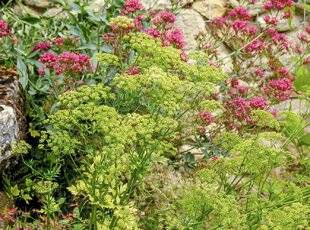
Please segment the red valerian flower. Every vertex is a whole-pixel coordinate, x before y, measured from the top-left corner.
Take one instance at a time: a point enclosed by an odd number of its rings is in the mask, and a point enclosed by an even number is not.
[[[11,29],[8,24],[8,23],[3,20],[0,20],[0,38],[5,37],[11,35]]]
[[[264,50],[265,46],[264,41],[261,39],[257,39],[253,41],[248,45],[246,46],[245,51],[248,53],[258,53]]]
[[[250,114],[249,112],[251,108],[249,103],[245,98],[239,97],[237,97],[229,100],[225,103],[225,107],[237,118],[242,121],[249,122],[251,122],[252,118],[251,120]]]
[[[243,20],[235,20],[232,24],[232,28],[233,28],[235,32],[243,31],[248,25],[248,22]]]
[[[268,34],[271,38],[273,42],[282,46],[282,48],[286,49],[287,51],[289,48],[289,43],[288,38],[285,34],[279,33],[276,29],[272,28],[269,28],[267,31]]]
[[[264,88],[265,93],[269,96],[271,96],[280,101],[284,101],[290,98],[291,94],[292,94],[293,84],[291,79],[287,78],[281,78],[279,79],[274,79],[269,81]]]
[[[46,71],[44,66],[42,66],[37,70],[39,75],[40,76],[44,76],[46,72],[44,71]]]
[[[44,64],[47,68],[53,68],[53,67],[57,61],[57,55],[53,53],[49,52],[45,52],[47,53],[42,54],[39,59],[40,62]]]
[[[161,24],[171,24],[175,22],[176,21],[176,17],[175,14],[169,11],[162,11],[158,13],[151,19],[152,23],[156,25]]]
[[[309,34],[305,32],[302,32],[297,35],[299,40],[303,42],[308,43],[310,42],[310,35]]]
[[[198,114],[201,120],[207,125],[208,125],[214,122],[214,115],[213,117],[212,113],[205,111],[203,111]]]
[[[141,29],[142,31],[144,27],[143,24],[143,19],[145,18],[144,15],[138,15],[134,20],[134,24],[137,30],[141,31]]]
[[[271,15],[265,15],[267,16],[263,16],[265,17],[263,18],[266,23],[267,24],[271,25],[275,25],[279,22],[278,21],[277,17],[269,16]]]
[[[265,10],[269,10],[273,9],[278,10],[282,10],[287,7],[289,7],[293,5],[293,0],[269,0],[265,2],[264,5]]]
[[[156,28],[148,28],[144,30],[144,32],[153,37],[156,38],[160,37],[161,35],[160,31]]]
[[[180,29],[176,28],[172,28],[172,29],[167,30],[164,35],[163,42],[163,43],[165,46],[174,45],[178,48],[180,49],[184,48],[185,44],[184,34],[183,33]]]
[[[218,17],[214,19],[213,19],[211,23],[213,23],[211,24],[217,27],[224,27],[226,25],[227,19],[226,17]]]
[[[141,73],[139,72],[141,72],[139,67],[137,66],[133,66],[131,67],[125,72],[129,75],[137,75]]]
[[[43,64],[45,68],[53,69],[56,73],[58,75],[66,73],[82,73],[90,70],[91,69],[90,58],[88,55],[71,52],[66,51],[58,55],[48,52],[43,54],[39,59],[39,61]],[[42,70],[41,73],[43,73]]]
[[[305,30],[306,30],[306,32],[310,34],[310,25],[308,25]]]
[[[141,2],[139,1],[141,0],[126,0],[122,9],[121,12],[122,15],[126,15],[134,13],[140,10],[143,10],[144,8]]]
[[[33,51],[46,51],[50,49],[51,47],[51,42],[47,41],[43,41],[36,43],[36,44],[33,49]]]
[[[254,72],[256,76],[261,77],[259,78],[263,78],[265,75],[265,71],[261,68],[257,68]]]
[[[61,73],[70,72],[77,73],[81,73],[86,71],[90,69],[90,58],[88,55],[71,52],[66,51],[60,54],[57,59],[57,65],[53,67],[55,68],[56,72]]]
[[[247,93],[248,89],[247,85],[240,81],[241,80],[236,79],[232,79],[230,83],[231,85],[231,89],[230,87],[229,93],[231,96],[240,94],[244,94]]]
[[[250,13],[248,9],[242,6],[239,6],[231,10],[228,14],[229,17],[233,19],[248,20],[252,19],[251,18],[251,17]]]
[[[251,108],[256,109],[266,109],[268,105],[268,103],[265,98],[257,96],[258,97],[255,97],[251,99],[250,99],[249,103]]]
[[[53,44],[59,47],[63,46],[65,41],[65,39],[61,37],[58,37],[52,40],[52,42]]]

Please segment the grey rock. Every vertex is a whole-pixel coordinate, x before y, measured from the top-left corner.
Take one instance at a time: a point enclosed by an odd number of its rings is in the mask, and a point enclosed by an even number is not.
[[[0,105],[0,164],[5,160],[6,160],[11,157],[11,144],[17,141],[18,139],[19,127],[16,114],[13,108],[9,106],[4,105]]]
[[[23,107],[23,99],[21,95],[20,86],[16,72],[12,70],[8,70],[0,68],[0,172],[8,159],[12,157],[12,153],[11,148],[13,144],[23,138],[25,134],[25,129],[26,125]]]
[[[293,99],[283,102],[280,103],[272,107],[278,111],[291,111],[296,113],[300,115],[305,115],[310,113],[310,103],[305,100],[299,99]]]

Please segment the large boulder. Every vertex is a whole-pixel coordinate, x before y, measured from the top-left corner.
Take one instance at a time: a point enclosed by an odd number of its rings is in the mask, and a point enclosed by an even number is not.
[[[25,127],[26,125],[23,107],[23,98],[21,94],[20,86],[16,72],[12,70],[5,70],[0,67],[0,173],[5,165],[8,159],[12,157],[12,144],[13,144],[23,138],[25,134]]]

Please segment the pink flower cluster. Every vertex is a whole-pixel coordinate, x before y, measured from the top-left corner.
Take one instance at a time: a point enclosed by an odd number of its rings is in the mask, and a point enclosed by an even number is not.
[[[248,124],[252,124],[251,111],[257,109],[266,110],[268,106],[268,103],[265,98],[257,96],[250,99],[246,99],[242,97],[236,97],[229,100],[225,103],[225,106],[228,111],[230,111],[230,114],[236,117],[239,121],[244,122]]]
[[[176,16],[173,12],[167,10],[161,11],[141,12],[134,14],[133,13],[143,9],[143,5],[141,4],[140,0],[126,0],[123,7],[122,11],[123,15],[127,15],[133,19],[133,25],[125,29],[124,28],[118,29],[117,25],[110,24],[112,31],[105,33],[102,37],[104,42],[116,47],[120,45],[122,36],[126,35],[131,31],[138,31],[143,32],[160,41],[163,46],[172,46],[183,51],[180,55],[182,60],[187,60],[187,56],[184,51],[185,42],[183,31],[175,26]]]
[[[90,57],[88,55],[71,52],[64,52],[59,55],[57,55],[53,53],[47,52],[49,53],[44,53],[39,59],[39,60],[43,65],[46,69],[47,68],[54,70],[57,75],[72,73],[78,74],[90,71],[91,67],[90,61]],[[43,71],[44,70],[40,69],[39,73]]]
[[[0,20],[0,38],[8,36],[11,34],[11,29],[8,24],[8,23],[3,20]]]
[[[213,26],[217,29],[223,29],[227,34],[227,29],[231,28],[234,32],[240,36],[255,36],[257,32],[257,26],[249,21],[253,18],[252,17],[248,9],[242,6],[239,6],[229,11],[227,15],[222,17],[216,18],[212,21],[211,26]]]
[[[240,95],[238,94],[242,95],[246,94],[249,88],[243,83],[240,80],[236,79],[232,79],[230,83],[231,88],[230,89],[229,93],[231,96]]]
[[[137,66],[133,66],[131,67],[128,69],[127,69],[126,73],[129,75],[136,75],[140,74],[141,71],[139,67]]]
[[[160,31],[156,28],[148,28],[144,30],[144,32],[155,38],[159,38],[161,35]]]
[[[291,7],[293,5],[293,1],[291,0],[267,0],[264,4],[264,5],[265,10],[270,10],[274,9],[278,10],[282,10],[287,7]]]
[[[246,46],[245,51],[248,53],[255,54],[253,53],[258,53],[264,50],[265,48],[265,44],[263,40],[261,39],[257,39],[253,40],[250,44]]]
[[[200,119],[204,122],[205,125],[208,125],[214,122],[215,118],[214,117],[211,113],[206,111],[203,111],[198,114]]]
[[[167,46],[171,45],[175,45],[176,47],[180,49],[184,48],[185,44],[184,36],[182,31],[180,29],[176,28],[173,28],[168,30],[164,33],[163,40],[163,44]]]
[[[289,48],[289,43],[288,39],[286,35],[282,33],[280,33],[274,28],[269,28],[267,31],[267,33],[275,44],[279,45],[284,49],[288,50]]]
[[[140,10],[143,10],[144,8],[140,1],[141,0],[126,0],[121,11],[122,16],[123,15],[126,15],[134,13]]]
[[[252,18],[248,9],[242,6],[239,6],[235,8],[228,13],[228,17],[232,19],[251,20],[250,19]]]
[[[172,12],[168,11],[162,11],[156,14],[155,15],[152,19],[153,20],[151,20],[153,24],[157,25],[162,24],[171,24],[175,22],[176,18],[176,17]]]
[[[264,90],[267,95],[270,96],[279,101],[284,101],[289,99],[292,93],[293,87],[293,85],[292,80],[286,77],[283,78],[275,79],[270,80],[265,86]]]
[[[265,17],[263,18],[266,23],[266,24],[271,25],[275,25],[279,22],[278,18],[274,16],[266,15],[267,16],[263,16]]]
[[[58,37],[52,40],[52,42],[53,44],[59,47],[63,46],[65,42],[65,38],[61,37]]]
[[[51,42],[47,41],[42,41],[37,43],[36,43],[33,49],[33,51],[46,51],[50,49],[51,47]]]
[[[265,98],[258,96],[257,97],[253,97],[249,102],[251,108],[254,109],[261,109],[263,110],[267,108],[268,104],[268,103],[265,99]]]

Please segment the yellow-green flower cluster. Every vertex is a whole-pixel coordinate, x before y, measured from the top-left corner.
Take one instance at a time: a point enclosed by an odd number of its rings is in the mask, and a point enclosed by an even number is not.
[[[118,16],[116,17],[111,19],[109,23],[112,28],[112,29],[117,30],[126,30],[130,29],[134,27],[133,20],[131,18],[124,16]]]
[[[107,53],[99,53],[98,55],[97,53],[97,58],[100,63],[107,66],[118,66],[120,65],[120,61],[118,57],[115,55]]]
[[[69,91],[61,95],[60,95],[59,99],[60,107],[70,109],[75,108],[83,104],[88,104],[93,103],[94,105],[100,103],[106,103],[106,105],[109,101],[114,99],[115,95],[112,93],[110,88],[105,86],[102,84],[96,84],[98,85],[90,86],[82,86],[77,89],[74,91]]]
[[[222,80],[226,77],[224,73],[218,69],[205,65],[190,64],[183,61],[180,56],[181,55],[181,51],[172,47],[162,47],[161,42],[152,38],[146,34],[142,33],[131,33],[129,42],[131,46],[137,53],[138,58],[135,63],[143,69],[147,69],[153,66],[160,68],[166,72],[171,73],[182,78],[186,78],[196,82],[211,83],[217,83]]]

